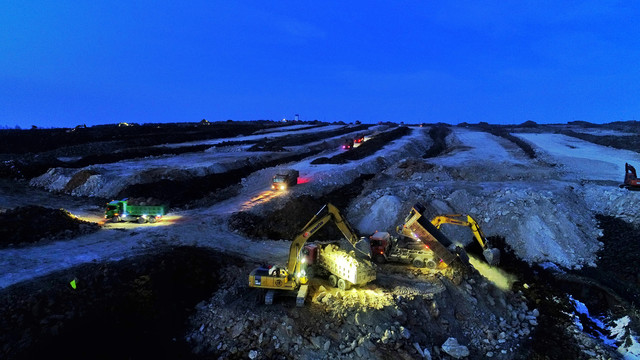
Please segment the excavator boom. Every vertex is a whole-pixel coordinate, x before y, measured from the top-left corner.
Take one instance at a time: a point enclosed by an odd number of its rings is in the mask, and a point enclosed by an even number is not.
[[[475,220],[470,215],[466,215],[466,221],[459,219],[464,217],[464,215],[458,214],[448,214],[434,217],[431,222],[438,230],[444,224],[451,224],[459,226],[464,226],[470,228],[475,238],[480,245],[483,251],[483,255],[490,265],[496,265],[499,263],[500,253],[498,249],[493,249],[489,248],[487,240],[484,234]]]
[[[354,248],[356,250],[355,245],[358,241],[358,238],[355,234],[355,232],[341,214],[339,210],[332,204],[328,203],[320,209],[308,223],[303,227],[301,231],[294,239],[291,245],[288,259],[287,268],[294,273],[298,271],[300,255],[300,251],[309,238],[322,228],[325,225],[330,222],[334,222],[343,235]],[[327,209],[327,213],[323,216],[318,218],[325,208]]]
[[[466,215],[466,221],[458,219],[459,218],[465,216],[460,214],[447,214],[434,217],[431,222],[435,227],[439,229],[444,224],[451,224],[461,226],[465,226],[470,228],[474,236],[480,245],[483,250],[487,250],[487,242],[486,238],[484,234],[477,223],[470,215]]]

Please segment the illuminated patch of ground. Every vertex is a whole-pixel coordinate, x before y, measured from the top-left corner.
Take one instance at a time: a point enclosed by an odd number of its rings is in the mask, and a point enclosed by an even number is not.
[[[264,191],[242,204],[241,211],[245,211],[250,209],[255,206],[269,201],[274,198],[282,196],[288,192],[284,191],[276,191],[268,190]]]
[[[490,266],[484,261],[470,254],[469,258],[471,263],[476,270],[487,279],[496,286],[502,290],[506,291],[511,290],[512,286],[518,279],[516,275],[507,272],[497,266]]]
[[[155,223],[145,223],[141,224],[135,221],[129,222],[124,222],[114,223],[110,221],[105,221],[103,218],[102,220],[106,229],[127,229],[136,228],[143,227],[141,228],[150,227],[157,227],[170,226],[175,224],[187,220],[183,216],[175,214],[171,214],[167,215],[164,215],[161,220]]]

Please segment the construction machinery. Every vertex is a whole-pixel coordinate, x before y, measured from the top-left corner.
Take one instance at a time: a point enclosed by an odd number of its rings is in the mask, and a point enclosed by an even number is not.
[[[127,198],[121,200],[113,200],[107,204],[105,212],[105,219],[111,219],[111,221],[115,223],[123,221],[136,221],[139,223],[154,223],[160,220],[167,211],[167,205],[156,205],[152,206],[144,205],[130,205]]]
[[[625,174],[624,183],[620,185],[620,188],[626,188],[632,190],[640,190],[640,181],[637,176],[637,174],[635,168],[631,165],[627,163],[625,163]]]
[[[300,173],[296,170],[287,170],[287,171],[274,175],[272,179],[272,183],[271,188],[274,190],[285,190],[289,187],[296,185]]]
[[[458,257],[458,256],[447,249],[453,243],[422,215],[426,209],[423,205],[416,203],[405,220],[403,225],[397,227],[398,233],[411,238],[420,240],[426,247],[432,251],[438,261],[448,266],[452,264]],[[461,253],[463,259],[467,259],[464,249],[458,247],[456,250]]]
[[[469,227],[482,250],[483,255],[488,264],[492,266],[498,265],[500,261],[500,253],[499,249],[493,248],[490,247],[486,237],[475,220],[470,215],[466,215],[466,221],[464,215],[458,214],[449,214],[445,215],[440,215],[433,218],[430,222],[439,230],[443,224],[453,224],[453,225]]]
[[[407,264],[411,264],[416,267],[421,267],[436,268],[437,264],[433,254],[426,245],[418,241],[419,246],[410,246],[404,247],[399,245],[399,239],[391,236],[388,232],[377,232],[369,237],[369,243],[371,248],[371,252],[373,260],[378,263],[395,262]]]
[[[327,204],[306,224],[292,242],[290,247],[287,266],[262,266],[252,271],[249,276],[249,286],[267,290],[265,297],[265,304],[271,304],[276,290],[281,290],[285,293],[293,294],[297,292],[296,297],[296,306],[303,306],[308,291],[309,273],[329,274],[329,280],[331,284],[345,290],[354,285],[362,285],[374,280],[376,276],[375,267],[363,256],[358,257],[355,245],[359,240],[350,226],[342,216],[337,208],[331,204]],[[353,249],[346,251],[333,244],[305,244],[313,235],[329,222],[335,223]],[[326,208],[326,214],[321,215]]]
[[[350,138],[345,138],[342,143],[341,147],[342,149],[349,150],[353,148],[354,146],[354,139]]]

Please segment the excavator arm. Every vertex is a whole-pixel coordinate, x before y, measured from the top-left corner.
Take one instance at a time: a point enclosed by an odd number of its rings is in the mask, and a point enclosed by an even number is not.
[[[436,228],[440,229],[441,225],[446,223],[461,226],[465,226],[470,228],[474,236],[480,245],[483,250],[487,250],[487,242],[486,238],[484,234],[475,220],[469,215],[465,216],[468,218],[466,221],[457,219],[464,216],[460,214],[448,214],[434,217],[431,222]]]
[[[457,214],[448,214],[434,217],[431,222],[438,230],[444,224],[451,224],[459,226],[464,226],[470,228],[475,238],[482,248],[484,257],[490,265],[497,265],[499,262],[500,253],[498,249],[493,249],[489,248],[487,240],[484,234],[475,220],[470,215],[466,215],[466,221],[461,219],[465,215]]]
[[[287,264],[287,268],[290,274],[296,274],[300,269],[300,252],[303,247],[310,237],[314,235],[318,231],[327,223],[329,222],[332,216],[330,213],[318,218],[327,205],[324,205],[302,229],[300,233],[293,240],[290,247],[289,256]]]
[[[353,247],[357,250],[355,246],[359,239],[350,225],[334,205],[326,203],[302,229],[300,233],[294,238],[290,247],[289,257],[287,267],[291,274],[298,276],[300,269],[300,252],[310,237],[311,237],[325,225],[330,222],[334,222],[340,231]],[[326,207],[327,213],[322,216],[320,215]]]
[[[339,210],[334,206],[328,202],[327,206],[328,212],[331,216],[332,214],[332,219],[338,228],[349,242],[351,245],[355,246],[359,239],[350,225],[346,220],[341,214]]]
[[[636,169],[631,165],[627,163],[625,163],[625,172],[626,174],[630,174],[633,178],[637,178],[637,176]]]

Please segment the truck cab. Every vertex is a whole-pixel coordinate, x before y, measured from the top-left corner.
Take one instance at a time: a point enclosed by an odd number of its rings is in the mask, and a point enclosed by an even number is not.
[[[286,190],[288,187],[296,185],[300,173],[296,170],[290,170],[286,172],[274,175],[272,179],[272,184],[271,186],[272,190]]]
[[[111,219],[116,216],[120,216],[124,211],[123,206],[123,202],[121,201],[112,201],[108,203],[105,212],[105,218],[107,219]]]
[[[393,245],[393,240],[388,232],[377,232],[369,237],[369,241],[371,250],[371,255],[374,260],[379,263],[384,263],[386,260],[386,256],[390,251]]]

